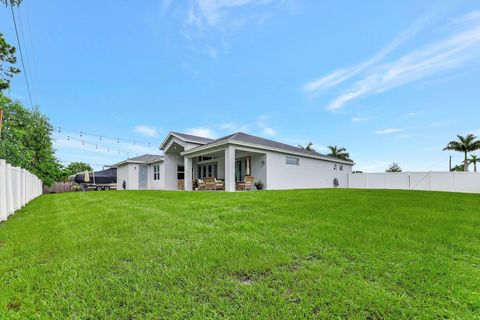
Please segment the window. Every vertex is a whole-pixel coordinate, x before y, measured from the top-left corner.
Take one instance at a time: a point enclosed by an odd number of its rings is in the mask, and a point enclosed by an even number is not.
[[[209,163],[211,164],[207,164],[199,165],[197,168],[197,178],[202,179],[206,177],[217,177],[217,163]]]
[[[289,165],[297,165],[298,167],[299,163],[299,159],[297,158],[287,156],[286,159],[286,164]]]
[[[160,165],[158,164],[153,166],[153,180],[160,180]]]
[[[343,165],[340,165],[339,168],[340,171],[343,171]]]
[[[201,157],[198,157],[198,161],[200,162],[202,161],[206,161],[211,160],[216,158],[213,157],[203,156],[199,156]]]
[[[180,180],[184,180],[184,166],[180,166],[180,164],[177,168],[177,179]]]
[[[337,168],[337,164],[334,164],[334,169],[336,172]]]

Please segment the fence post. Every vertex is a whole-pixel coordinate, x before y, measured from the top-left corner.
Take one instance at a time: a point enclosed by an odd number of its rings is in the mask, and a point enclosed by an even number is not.
[[[13,197],[13,193],[12,172],[12,167],[11,165],[7,163],[6,166],[6,199],[7,215],[12,215],[14,212]]]
[[[21,175],[20,170],[22,170],[18,167],[14,167],[14,173],[13,177],[14,185],[13,183],[14,193],[14,209],[15,211],[21,208],[21,197],[20,193],[21,191],[21,187],[20,183],[21,183],[20,179]]]
[[[26,170],[22,168],[21,169],[20,188],[21,188],[20,192],[21,200],[21,207],[22,207],[26,204],[25,189],[25,178]]]
[[[0,221],[3,221],[7,219],[7,215],[6,196],[6,164],[5,160],[1,159],[0,160]]]

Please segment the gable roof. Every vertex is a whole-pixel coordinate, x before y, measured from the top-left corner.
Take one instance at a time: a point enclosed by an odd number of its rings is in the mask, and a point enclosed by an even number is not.
[[[114,167],[118,167],[124,164],[131,163],[144,164],[148,164],[160,161],[163,161],[164,157],[162,155],[158,155],[147,154],[143,155],[127,159],[113,165],[111,166]]]
[[[183,141],[197,144],[202,145],[207,144],[213,141],[214,139],[203,137],[177,132],[171,131],[167,136],[160,146],[160,149],[163,149],[170,137],[173,136]]]
[[[297,147],[283,143],[272,140],[259,137],[241,132],[236,132],[238,133],[231,134],[212,141],[208,144],[190,149],[184,152],[184,154],[192,153],[199,150],[209,148],[207,147],[213,146],[220,145],[228,143],[237,143],[258,146],[285,152],[290,152],[294,154],[298,154],[316,158],[323,158],[330,161],[352,163],[354,162],[351,160],[344,160],[328,156],[314,151],[310,151]]]

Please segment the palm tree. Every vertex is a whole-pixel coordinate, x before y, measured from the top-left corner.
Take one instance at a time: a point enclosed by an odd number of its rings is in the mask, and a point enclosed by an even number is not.
[[[468,152],[472,152],[476,150],[480,149],[480,142],[474,134],[468,134],[465,136],[457,135],[458,140],[450,141],[443,150],[451,150],[459,152],[464,152],[465,157],[464,158],[464,171],[468,171],[468,163],[469,165],[468,156]]]
[[[304,147],[303,145],[298,145],[299,148],[309,151],[315,151],[313,147],[313,143],[311,142],[307,143]]]
[[[328,148],[330,151],[331,152],[327,155],[329,156],[337,158],[344,160],[349,160],[350,155],[349,154],[346,150],[346,148],[329,145]]]
[[[399,164],[394,162],[386,171],[387,172],[392,172],[396,173],[398,172],[402,172],[402,168],[398,165]]]
[[[480,158],[478,156],[471,154],[470,156],[469,163],[474,165],[474,172],[477,172],[477,162],[480,162]]]

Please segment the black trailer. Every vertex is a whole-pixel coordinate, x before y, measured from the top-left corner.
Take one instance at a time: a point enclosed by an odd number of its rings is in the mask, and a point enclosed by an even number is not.
[[[88,172],[88,181],[85,181],[85,173],[79,173],[74,176],[74,182],[82,187],[80,188],[85,191],[90,190],[105,190],[116,189],[117,179],[117,168],[110,168],[105,170],[100,171]]]

